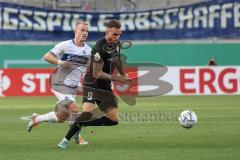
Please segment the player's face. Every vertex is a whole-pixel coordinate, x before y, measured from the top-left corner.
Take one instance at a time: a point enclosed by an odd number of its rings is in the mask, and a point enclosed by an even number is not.
[[[88,25],[84,24],[80,24],[76,26],[75,33],[75,39],[77,39],[79,41],[86,41],[86,40],[88,36]]]
[[[107,41],[112,42],[117,42],[119,40],[121,33],[121,29],[115,28],[107,28],[106,35]]]

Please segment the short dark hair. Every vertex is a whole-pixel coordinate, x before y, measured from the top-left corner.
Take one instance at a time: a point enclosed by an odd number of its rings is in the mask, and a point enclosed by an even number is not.
[[[120,29],[121,28],[121,24],[120,21],[116,20],[110,20],[106,23],[105,24],[106,28],[115,28]]]

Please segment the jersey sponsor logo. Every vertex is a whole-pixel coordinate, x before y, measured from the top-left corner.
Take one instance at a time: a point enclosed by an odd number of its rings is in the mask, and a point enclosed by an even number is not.
[[[109,60],[107,61],[114,62],[112,63],[117,62],[120,58],[120,56],[118,55],[115,56],[107,59]]]
[[[67,61],[79,64],[85,64],[83,65],[87,64],[88,60],[88,57],[84,56],[75,55],[66,53],[64,53],[61,59],[61,60],[66,61]]]

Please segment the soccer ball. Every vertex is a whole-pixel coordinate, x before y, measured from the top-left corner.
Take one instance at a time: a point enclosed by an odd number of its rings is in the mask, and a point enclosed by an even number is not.
[[[197,122],[197,117],[196,113],[191,110],[185,110],[181,112],[178,119],[181,126],[185,127],[186,128],[192,128]]]

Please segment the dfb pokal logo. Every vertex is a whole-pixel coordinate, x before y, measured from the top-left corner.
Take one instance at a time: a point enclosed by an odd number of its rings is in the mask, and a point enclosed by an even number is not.
[[[7,90],[10,86],[11,82],[9,78],[9,76],[8,78],[5,74],[4,76],[4,71],[2,70],[0,70],[0,97],[4,97],[3,91]]]

